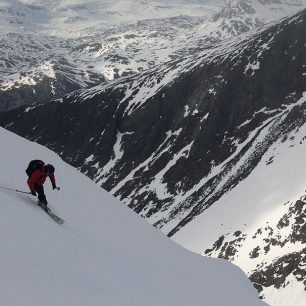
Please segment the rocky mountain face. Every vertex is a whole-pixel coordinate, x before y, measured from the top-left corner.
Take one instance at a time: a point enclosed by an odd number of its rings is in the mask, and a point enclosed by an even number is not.
[[[248,233],[243,229],[234,231],[221,236],[213,245],[212,248],[207,249],[202,253],[210,256],[223,258],[232,262],[238,265],[242,265],[253,283],[260,293],[261,297],[267,301],[270,305],[303,305],[304,299],[297,298],[305,290],[306,282],[305,263],[306,257],[305,239],[306,217],[305,213],[306,201],[306,197],[304,196],[293,202],[289,201],[280,205],[282,208],[282,213],[278,215],[271,217],[260,227]]]

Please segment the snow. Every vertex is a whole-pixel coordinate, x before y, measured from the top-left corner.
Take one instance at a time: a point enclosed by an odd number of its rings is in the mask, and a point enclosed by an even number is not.
[[[117,25],[125,25],[136,21],[157,18],[170,18],[175,16],[186,15],[197,17],[207,16],[215,12],[218,7],[220,7],[223,1],[202,1],[202,3],[197,3],[185,1],[174,2],[161,0],[157,1],[125,0],[118,1],[114,0],[103,1],[99,0],[86,1],[82,0],[78,1],[64,0],[1,0],[0,3],[2,21],[0,21],[0,32],[6,32],[12,31],[17,32],[23,31],[69,38],[90,35],[94,33],[100,33]]]
[[[304,287],[301,283],[297,283],[295,278],[291,275],[287,277],[287,278],[289,285],[284,288],[281,289],[283,290],[278,290],[272,287],[267,289],[264,291],[265,295],[272,297],[270,300],[270,305],[277,306],[288,305],[301,306],[305,306],[305,292]]]
[[[284,0],[271,1],[253,0],[226,0],[222,9],[210,19],[210,22],[204,23],[199,26],[199,30],[210,33],[212,37],[218,38],[222,37],[227,38],[241,34],[241,30],[245,32],[245,29],[251,30],[255,28],[283,18],[289,16],[306,7],[306,0],[292,0],[288,1]]]
[[[306,134],[306,123],[297,130],[290,133],[286,142],[282,139],[273,144],[265,154],[258,165],[246,179],[238,184],[235,188],[220,198],[214,205],[210,207],[202,214],[189,223],[173,236],[173,240],[195,252],[200,253],[211,247],[220,236],[237,231],[242,231],[246,236],[242,246],[232,262],[238,265],[247,273],[258,269],[258,265],[264,263],[268,265],[276,258],[300,251],[306,246],[300,243],[289,242],[283,247],[276,245],[267,253],[251,259],[249,255],[253,249],[259,246],[263,248],[264,234],[257,240],[253,238],[257,230],[270,226],[283,240],[290,236],[291,226],[278,230],[276,225],[288,210],[288,203],[294,202],[300,199],[305,193],[306,172],[303,166],[306,154],[305,138]],[[292,278],[292,282],[288,286],[277,289],[272,286],[263,291],[267,303],[274,306],[300,306],[305,305],[305,292],[301,285],[297,283],[296,279]],[[282,112],[275,117],[282,120],[293,107],[306,103],[306,92],[300,100],[284,108]],[[262,139],[269,132],[268,126],[257,136]],[[289,291],[295,302],[288,302]],[[272,159],[272,163],[266,164]]]
[[[85,164],[89,163],[89,162],[93,161],[94,157],[94,156],[92,153],[90,156],[85,159]]]
[[[167,184],[163,182],[163,178],[167,171],[177,163],[180,159],[188,156],[190,151],[193,144],[193,142],[190,143],[183,148],[177,153],[173,155],[172,159],[169,162],[160,172],[155,175],[154,179],[150,184],[150,188],[149,186],[145,187],[151,190],[155,190],[157,195],[158,199],[165,199],[171,197],[171,195],[168,191]]]
[[[63,305],[67,306],[102,305],[164,306],[209,305],[255,306],[264,305],[257,297],[257,293],[240,269],[222,260],[205,258],[184,249],[170,240],[106,192],[76,170],[66,164],[54,153],[39,145],[25,140],[1,128],[0,132],[1,146],[0,172],[4,174],[0,178],[0,186],[27,191],[25,169],[30,159],[39,158],[54,165],[56,169],[57,184],[61,187],[61,191],[51,191],[48,181],[45,188],[50,207],[67,222],[61,226],[57,224],[35,205],[35,200],[33,196],[0,188],[0,237],[1,241],[0,260],[0,305],[21,305],[42,306]]]
[[[122,157],[124,152],[123,151],[121,147],[122,137],[125,135],[119,132],[117,134],[116,143],[114,144],[113,151],[113,156],[103,168],[103,172],[105,173],[105,177],[115,166],[117,161]],[[104,182],[103,181],[103,179],[100,179],[98,183]],[[102,168],[101,171],[102,173]]]
[[[151,2],[139,0],[75,1],[66,0],[62,1],[56,0],[0,0],[0,31],[1,41],[0,52],[1,56],[0,67],[2,74],[0,85],[0,91],[10,91],[15,88],[37,86],[44,80],[50,83],[49,92],[53,98],[59,93],[59,88],[65,89],[65,82],[76,84],[78,88],[85,88],[102,83],[104,79],[111,80],[127,74],[134,74],[170,60],[181,47],[186,45],[186,29],[190,29],[207,18],[219,9],[223,1],[182,1],[176,2],[165,0]]]
[[[259,221],[267,220],[267,216],[276,215],[271,211],[279,209],[279,205],[291,200],[298,199],[305,188],[306,175],[300,164],[306,151],[305,146],[301,145],[291,147],[287,142],[274,144],[263,157],[261,162],[251,174],[233,190],[229,193],[225,195],[204,213],[179,231],[174,237],[176,241],[198,253],[203,247],[208,246],[219,237],[220,234],[243,225],[244,224],[256,223],[253,229],[257,228]],[[306,126],[304,125],[295,136],[295,141],[298,145],[306,133]],[[274,158],[274,162],[267,167],[266,162],[272,155]],[[306,93],[302,98],[295,105],[306,102]],[[233,154],[237,153],[242,144],[241,143]],[[218,215],[218,218],[214,218],[213,215]],[[286,114],[286,109],[281,113]],[[293,107],[288,106],[287,110]],[[216,166],[219,167],[224,164]]]
[[[7,81],[2,83],[0,89],[3,91],[10,90],[8,89],[14,88],[12,87],[18,88],[22,85],[35,85],[36,83],[35,79],[30,76],[20,76],[19,73],[15,73],[10,75],[8,80]]]

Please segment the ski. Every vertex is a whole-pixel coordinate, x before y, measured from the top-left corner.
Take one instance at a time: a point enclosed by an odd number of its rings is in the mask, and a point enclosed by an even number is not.
[[[53,212],[52,212],[50,208],[46,207],[48,208],[46,209],[39,204],[37,202],[37,205],[47,213],[51,218],[52,219],[57,223],[61,225],[66,221],[64,220],[58,216]]]
[[[55,214],[49,209],[47,209],[49,210],[45,212],[57,223],[61,225],[65,222],[64,220]]]

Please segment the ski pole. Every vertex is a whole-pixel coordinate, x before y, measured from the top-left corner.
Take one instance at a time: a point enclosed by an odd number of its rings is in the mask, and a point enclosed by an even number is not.
[[[21,193],[30,194],[32,193],[30,192],[21,191],[19,190],[6,187],[4,187],[0,186],[0,188],[13,191]]]

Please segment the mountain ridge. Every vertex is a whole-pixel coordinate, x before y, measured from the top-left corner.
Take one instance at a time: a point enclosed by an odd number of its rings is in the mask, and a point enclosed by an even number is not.
[[[48,7],[47,17],[38,18],[46,9],[39,1],[25,2],[15,1],[13,6],[9,3],[12,10],[7,10],[2,0],[0,4],[0,12],[3,16],[3,28],[2,41],[0,47],[0,70],[2,74],[0,82],[0,112],[25,104],[44,103],[64,95],[75,90],[88,88],[107,81],[133,74],[137,74],[165,62],[191,55],[195,56],[202,51],[231,37],[236,36],[292,13],[300,8],[306,7],[306,3],[296,1],[300,5],[296,7],[282,1],[277,7],[277,13],[273,13],[273,5],[256,1],[248,2],[254,10],[249,14],[242,10],[232,18],[227,12],[234,12],[238,4],[228,0],[223,8],[213,17],[209,17],[220,8],[220,3],[203,2],[203,4],[187,4],[183,2],[177,6],[173,4],[168,5],[155,3],[141,2],[140,6],[145,6],[140,12],[146,12],[146,7],[151,6],[149,10],[166,11],[164,17],[157,19],[158,15],[149,13],[144,17],[140,14],[126,20],[122,16],[117,20],[114,16],[103,13],[105,8],[95,0],[90,4],[83,3],[66,2],[54,7],[54,3]],[[75,18],[74,14],[82,12],[91,18],[102,13],[102,21],[115,18],[114,27],[107,22],[101,29],[95,22],[87,25],[86,20]],[[29,18],[32,23],[34,14],[38,14],[37,18],[43,22],[42,29],[22,28]],[[113,3],[109,3],[111,12],[120,12],[118,5]],[[137,4],[123,1],[124,6],[128,11]],[[59,35],[46,30],[50,28],[54,29],[55,25],[63,34]],[[53,13],[59,20],[53,22]],[[13,26],[12,30],[7,29],[8,24]],[[18,3],[22,3],[22,7],[18,10]],[[14,18],[18,19],[14,29]],[[177,9],[184,10],[183,15]],[[75,35],[80,29],[82,33]]]

